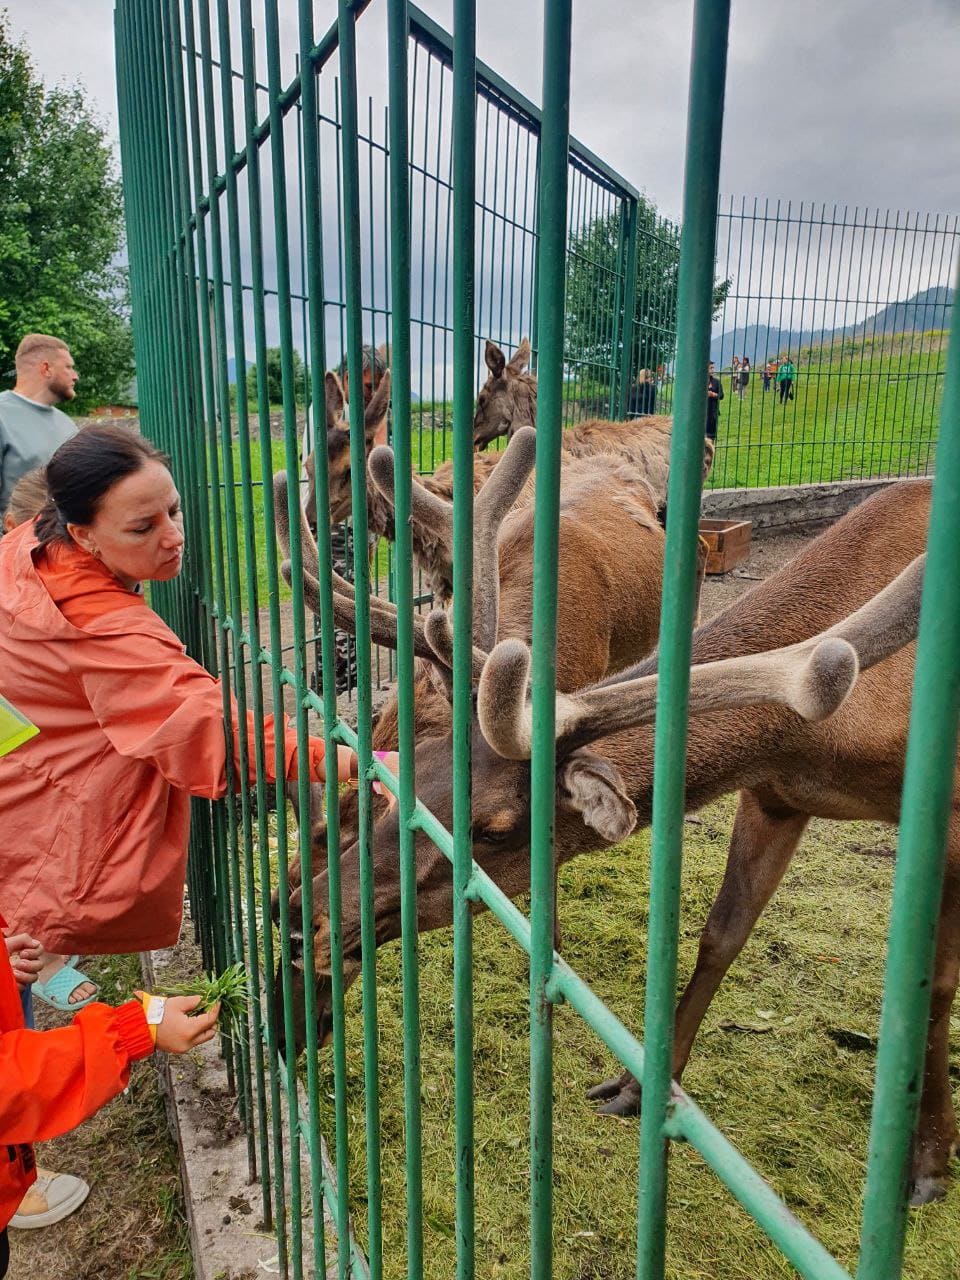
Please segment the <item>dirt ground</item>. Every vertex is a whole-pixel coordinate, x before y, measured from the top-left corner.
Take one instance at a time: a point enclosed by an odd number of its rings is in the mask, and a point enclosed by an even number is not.
[[[24,1280],[192,1280],[194,1274],[190,1258],[174,1144],[168,1132],[156,1075],[149,1062],[135,1068],[130,1090],[77,1132],[41,1146],[38,1159],[44,1166],[84,1176],[93,1189],[87,1203],[67,1221],[45,1231],[12,1233],[11,1279]],[[704,588],[703,617],[709,618],[795,555],[810,540],[808,535],[782,534],[755,540],[748,558],[730,574],[708,578]],[[136,957],[90,960],[83,967],[102,984],[103,998],[118,1004],[140,980]],[[41,1011],[40,1019],[45,1026],[62,1025],[64,1018]],[[290,606],[284,608],[284,630],[292,629]],[[347,715],[356,702],[347,702]]]

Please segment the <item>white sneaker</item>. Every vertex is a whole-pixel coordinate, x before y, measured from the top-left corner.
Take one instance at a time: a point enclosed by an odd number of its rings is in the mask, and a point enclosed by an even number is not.
[[[79,1208],[88,1197],[90,1189],[84,1180],[73,1175],[55,1173],[37,1167],[37,1180],[27,1191],[16,1213],[10,1221],[8,1226],[18,1229],[31,1229],[47,1227],[63,1220]]]

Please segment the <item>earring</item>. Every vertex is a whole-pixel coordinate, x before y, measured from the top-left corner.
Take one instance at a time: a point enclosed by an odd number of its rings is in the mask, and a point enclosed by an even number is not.
[[[94,548],[91,553],[96,560],[99,561],[101,560],[101,552],[98,548]]]

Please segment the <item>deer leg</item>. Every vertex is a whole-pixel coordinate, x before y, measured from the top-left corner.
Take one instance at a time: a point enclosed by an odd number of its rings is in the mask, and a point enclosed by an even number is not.
[[[809,817],[791,810],[765,808],[756,794],[745,790],[741,795],[730,844],[724,879],[701,936],[696,966],[677,1007],[672,1076],[678,1081],[686,1064],[696,1033],[721,981],[746,942],[758,918],[775,891],[795,851]],[[604,1082],[589,1091],[588,1098],[606,1103],[599,1110],[601,1114],[620,1115],[638,1114],[640,1106],[640,1084],[626,1071],[619,1076]]]
[[[948,866],[939,921],[922,1095],[912,1166],[911,1204],[918,1205],[943,1198],[946,1193],[946,1180],[950,1159],[957,1152],[960,1142],[949,1077],[949,1046],[950,1016],[960,973],[960,865]],[[955,826],[951,831],[952,849],[957,850],[956,838],[960,832]]]

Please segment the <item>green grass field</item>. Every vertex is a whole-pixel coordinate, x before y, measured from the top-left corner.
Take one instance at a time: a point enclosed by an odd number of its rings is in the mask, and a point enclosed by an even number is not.
[[[816,349],[799,360],[793,400],[781,406],[774,386],[764,394],[759,373],[754,373],[742,400],[731,392],[729,375],[722,376],[725,397],[721,405],[715,465],[706,485],[711,488],[776,486],[874,477],[925,474],[932,469],[943,378],[942,372],[946,334],[927,334],[844,343]]]
[[[895,833],[879,824],[813,822],[788,875],[709,1011],[684,1080],[686,1089],[843,1265],[855,1267],[887,920]],[[529,1274],[528,964],[491,915],[483,915],[475,926],[475,1041],[477,1274],[492,1280],[521,1280]],[[555,1026],[555,1274],[559,1280],[631,1280],[635,1273],[635,1221],[638,1172],[638,1122],[597,1117],[583,1095],[591,1084],[619,1070],[613,1058],[569,1008],[558,1008]],[[646,832],[619,846],[569,863],[560,873],[559,895],[564,957],[639,1037],[643,1037],[642,994],[646,968],[649,836]],[[452,940],[448,929],[420,938],[425,1253],[429,1280],[447,1280],[455,1271],[454,1210]],[[670,1164],[668,1269],[671,1280],[782,1280],[795,1274],[694,1152],[678,1145]],[[405,1197],[400,946],[392,943],[377,953],[385,1276],[397,1280],[405,1274]],[[721,878],[735,802],[733,796],[712,806],[687,826],[680,942],[681,982],[692,970],[700,929]],[[911,1212],[904,1275],[913,1280],[941,1280],[960,1275],[960,1180],[956,1176],[947,1202]],[[361,995],[358,981],[348,995],[348,1093],[351,1201],[363,1245],[366,1193]],[[331,1050],[321,1051],[322,1127],[332,1136]],[[954,1021],[954,1055],[960,1047],[960,1022]]]

